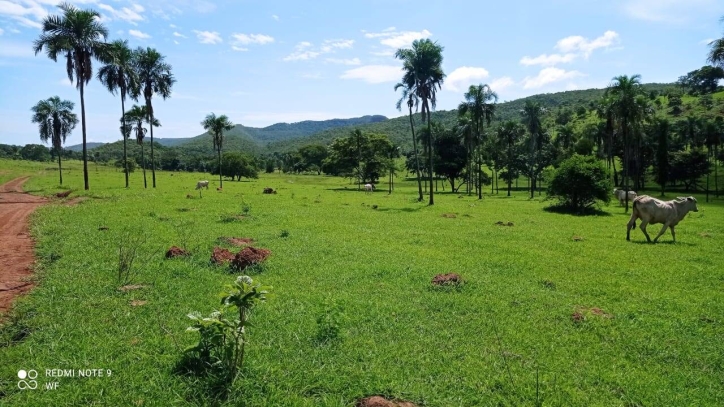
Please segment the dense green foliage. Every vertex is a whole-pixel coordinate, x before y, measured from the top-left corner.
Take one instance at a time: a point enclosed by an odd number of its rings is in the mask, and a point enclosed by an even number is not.
[[[611,198],[611,184],[605,166],[594,157],[575,154],[571,158],[565,159],[555,171],[547,190],[548,196],[558,199],[561,206],[565,208],[579,213],[600,202],[608,204]]]

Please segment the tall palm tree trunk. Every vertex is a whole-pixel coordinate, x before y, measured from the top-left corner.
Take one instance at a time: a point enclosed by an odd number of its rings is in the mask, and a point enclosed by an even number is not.
[[[121,96],[122,108],[122,123],[123,131],[122,129],[123,145],[123,162],[125,177],[125,187],[129,189],[129,176],[127,156],[127,136],[125,108],[124,98],[125,100],[125,93]]]
[[[715,171],[715,195],[718,199],[719,196],[718,183],[718,162],[719,164],[718,155],[718,146],[715,145],[714,150]]]
[[[414,129],[414,124],[412,112],[412,105],[408,103],[409,109],[409,116],[412,135],[416,167],[416,173],[418,186],[419,196],[418,200],[420,203],[423,199],[422,182],[421,178],[419,158],[418,151],[417,142]]]
[[[428,110],[427,114],[428,140],[427,142],[428,146],[429,178],[429,184],[430,192],[429,205],[434,205],[433,177],[433,157],[431,125],[431,120],[430,113]]]
[[[141,146],[142,164],[143,172],[144,184],[144,188],[147,188],[146,166],[146,163],[144,153],[144,148],[142,143],[141,142]]]
[[[59,175],[60,181],[60,185],[63,185],[62,171],[61,160],[61,150],[59,147],[57,150],[58,159]]]
[[[624,161],[622,170],[622,174],[623,182],[625,193],[625,213],[628,213],[629,205],[629,199],[628,195],[629,189],[628,183],[629,173],[629,157],[630,151],[628,137],[628,124],[625,120],[623,125],[624,149]]]
[[[531,133],[531,140],[530,163],[530,177],[529,181],[530,187],[530,199],[534,199],[535,185],[535,174],[534,176],[535,171],[534,167],[535,159],[535,135]]]
[[[84,190],[89,190],[88,168],[87,165],[87,149],[86,142],[87,138],[86,125],[85,113],[84,92],[84,81],[81,79],[79,79],[80,89],[81,111],[82,133],[82,148],[83,164],[84,186]]]
[[[152,177],[152,184],[153,188],[156,188],[155,166],[154,149],[153,125],[154,119],[154,115],[152,105],[149,98],[147,101],[148,110],[150,118],[150,126],[149,124],[150,130],[151,145]]]
[[[218,155],[218,166],[219,172],[220,188],[223,188],[222,174],[221,163],[221,148],[219,148],[217,149]]]

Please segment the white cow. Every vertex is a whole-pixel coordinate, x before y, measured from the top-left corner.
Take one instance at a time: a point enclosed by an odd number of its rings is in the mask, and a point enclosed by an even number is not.
[[[374,185],[372,184],[366,184],[364,185],[365,191],[365,193],[370,193],[374,191],[375,189]]]
[[[634,200],[632,215],[627,226],[627,240],[630,240],[630,233],[631,229],[636,227],[636,220],[641,218],[641,223],[640,228],[646,237],[648,242],[652,242],[646,230],[647,224],[664,224],[660,232],[653,241],[655,243],[663,235],[667,228],[670,228],[673,240],[675,243],[675,227],[686,215],[689,211],[698,212],[697,203],[695,197],[677,197],[677,199],[669,201],[662,201],[646,195],[642,195]]]
[[[621,189],[614,189],[613,191],[614,195],[619,201],[621,206],[625,205],[626,195],[626,191]],[[634,201],[637,197],[638,196],[636,192],[629,189],[628,194],[629,202],[630,202]]]
[[[198,181],[195,189],[198,190],[199,190],[204,187],[206,187],[207,191],[209,188],[209,182],[208,180],[204,180],[202,181]]]

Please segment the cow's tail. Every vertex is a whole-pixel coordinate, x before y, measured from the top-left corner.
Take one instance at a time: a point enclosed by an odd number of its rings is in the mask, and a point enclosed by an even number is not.
[[[638,198],[635,198],[632,203],[632,210],[633,228],[637,227],[636,226],[636,220],[638,219],[639,215],[638,206],[637,208]]]

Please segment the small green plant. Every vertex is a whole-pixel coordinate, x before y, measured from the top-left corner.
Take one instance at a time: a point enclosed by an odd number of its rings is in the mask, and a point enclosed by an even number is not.
[[[243,215],[248,215],[251,209],[251,205],[247,203],[243,202],[242,203],[242,207],[241,207]]]
[[[324,301],[322,313],[317,318],[317,332],[315,340],[319,343],[328,343],[342,339],[341,332],[341,327],[346,319],[343,307],[339,304],[333,301]]]
[[[611,183],[606,169],[603,164],[594,157],[575,154],[572,157],[562,162],[552,178],[547,191],[549,197],[558,199],[560,207],[571,211],[581,213],[595,205],[599,201],[609,204],[611,193]]]
[[[144,242],[145,240],[142,236],[134,235],[127,231],[121,238],[119,245],[119,256],[117,274],[118,283],[121,285],[129,284],[134,276],[134,271],[133,266],[138,256],[138,251]]]
[[[289,231],[285,229],[283,229],[280,234],[280,237],[283,238],[287,238],[289,235]]]
[[[233,383],[241,366],[243,365],[245,348],[247,341],[246,327],[250,326],[249,319],[252,311],[255,306],[265,301],[271,288],[254,282],[251,277],[244,275],[238,277],[232,285],[227,286],[227,290],[222,296],[221,304],[222,308],[211,313],[209,317],[203,317],[198,313],[192,313],[187,316],[194,322],[186,331],[199,333],[199,343],[184,350],[200,363],[203,370],[221,374],[229,383]]]

